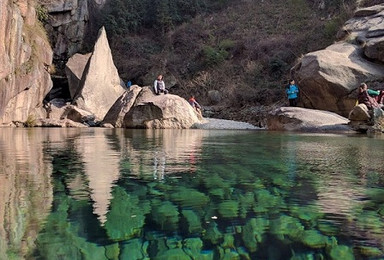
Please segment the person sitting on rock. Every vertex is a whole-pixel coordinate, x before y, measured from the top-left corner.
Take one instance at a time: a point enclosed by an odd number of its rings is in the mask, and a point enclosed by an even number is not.
[[[196,100],[194,96],[191,96],[188,101],[191,106],[197,111],[200,116],[202,116],[201,107],[200,105]]]
[[[379,104],[383,104],[384,102],[384,91],[380,90],[367,89],[367,93],[376,100]]]
[[[361,83],[358,89],[358,103],[361,104],[365,104],[369,110],[371,110],[375,108],[381,108],[381,106],[376,100],[376,99],[369,95],[368,90],[366,83]]]
[[[163,76],[160,74],[154,82],[154,90],[156,95],[160,95],[162,93],[167,94],[168,92],[169,91],[165,88],[165,84],[163,80]]]

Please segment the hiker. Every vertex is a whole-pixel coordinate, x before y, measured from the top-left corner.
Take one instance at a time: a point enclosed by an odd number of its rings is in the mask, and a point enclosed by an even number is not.
[[[165,84],[163,80],[163,76],[160,74],[154,82],[154,90],[156,95],[160,95],[160,93],[162,93],[167,94],[168,92],[169,91],[165,88]]]
[[[361,104],[365,104],[369,110],[371,110],[375,108],[381,108],[381,106],[376,100],[376,99],[369,95],[368,90],[366,83],[361,83],[358,89],[358,103]]]
[[[297,105],[298,96],[299,90],[293,79],[291,79],[286,87],[286,91],[285,89],[289,102],[289,105],[293,107],[296,107]]]
[[[128,80],[126,85],[128,90],[129,88],[130,90],[131,85],[132,87],[132,82],[129,80]]]
[[[200,116],[202,116],[201,107],[200,105],[196,100],[194,96],[191,96],[188,101],[191,106],[197,111]]]

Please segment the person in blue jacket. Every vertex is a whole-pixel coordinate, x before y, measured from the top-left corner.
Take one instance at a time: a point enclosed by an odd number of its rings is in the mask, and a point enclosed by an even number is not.
[[[289,83],[286,88],[286,93],[289,101],[289,105],[293,107],[297,106],[297,103],[299,90],[293,79],[292,78],[289,82]]]

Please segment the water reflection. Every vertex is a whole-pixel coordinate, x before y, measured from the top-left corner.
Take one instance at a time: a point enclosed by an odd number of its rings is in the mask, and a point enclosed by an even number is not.
[[[0,206],[0,259],[172,259],[362,259],[383,257],[384,230],[384,188],[383,166],[380,162],[384,154],[382,147],[384,140],[380,137],[373,137],[306,134],[286,134],[244,131],[160,130],[90,129],[1,129]]]

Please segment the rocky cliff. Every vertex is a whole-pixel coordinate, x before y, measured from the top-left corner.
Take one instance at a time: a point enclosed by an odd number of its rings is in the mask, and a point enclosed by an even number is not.
[[[59,70],[63,69],[65,64],[70,57],[76,53],[83,51],[86,44],[91,44],[93,45],[97,32],[92,29],[97,26],[92,26],[96,19],[94,17],[97,13],[105,4],[105,0],[53,0],[51,1],[42,1],[42,5],[46,10],[48,14],[48,18],[45,27],[51,40],[54,56],[53,56],[55,63]]]
[[[52,84],[49,72],[52,62],[52,52],[44,30],[36,18],[35,1],[29,0],[17,0],[13,1],[0,1],[0,23],[1,21],[0,33],[0,124],[7,124],[13,121],[26,121],[28,117],[39,117],[42,113],[42,101],[52,87]]]

